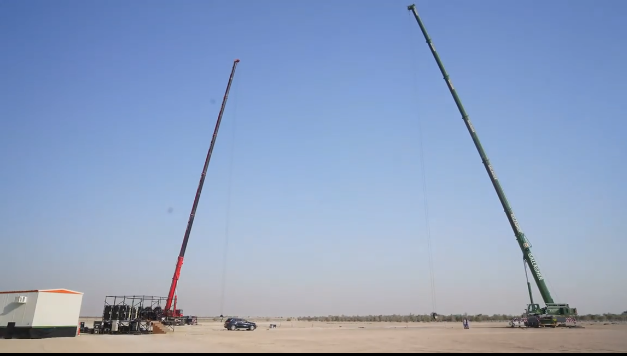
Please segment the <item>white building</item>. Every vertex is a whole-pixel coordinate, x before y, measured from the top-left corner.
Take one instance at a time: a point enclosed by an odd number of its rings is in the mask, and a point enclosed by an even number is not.
[[[82,302],[83,293],[64,289],[52,289],[48,290],[39,290],[0,292],[0,338],[8,337],[19,338],[40,338],[63,337],[73,337],[77,335],[77,329],[79,325],[79,319]]]

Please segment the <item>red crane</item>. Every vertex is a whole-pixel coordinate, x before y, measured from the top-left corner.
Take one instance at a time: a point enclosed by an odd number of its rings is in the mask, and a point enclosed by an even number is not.
[[[196,211],[202,190],[208,167],[219,129],[225,107],[232,82],[239,59],[236,59],[233,64],[232,70],[229,79],[215,127],[213,135],[204,165],[188,222],[183,241],[176,265],[164,312],[166,316],[175,317],[180,317],[182,316],[179,310],[176,310],[176,289],[183,263],[184,257],[195,216]],[[174,310],[171,309],[174,303]]]

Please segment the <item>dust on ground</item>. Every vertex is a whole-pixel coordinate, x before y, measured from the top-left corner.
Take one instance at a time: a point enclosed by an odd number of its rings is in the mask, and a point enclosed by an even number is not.
[[[377,322],[373,323],[281,321],[257,321],[258,329],[253,331],[226,331],[221,322],[199,319],[199,325],[177,327],[174,332],[163,335],[100,335],[84,334],[77,337],[35,340],[0,340],[0,353],[27,352],[151,352],[300,352],[510,352],[627,352],[627,325],[586,323],[584,329],[530,329],[508,328],[506,322],[496,323],[471,323],[471,329],[464,330],[461,323],[395,323]],[[90,328],[94,319],[82,319]],[[271,323],[276,324],[278,328],[268,329]]]

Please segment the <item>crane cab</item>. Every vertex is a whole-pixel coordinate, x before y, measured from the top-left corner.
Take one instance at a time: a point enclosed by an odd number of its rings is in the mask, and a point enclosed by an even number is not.
[[[529,304],[527,308],[527,314],[532,315],[543,314],[543,311],[539,304]]]

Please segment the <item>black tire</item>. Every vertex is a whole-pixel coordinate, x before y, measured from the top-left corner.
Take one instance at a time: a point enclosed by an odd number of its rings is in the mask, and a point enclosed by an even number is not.
[[[532,328],[539,328],[540,326],[540,321],[538,317],[532,316],[533,317],[528,317],[527,321],[526,326]]]
[[[235,331],[237,329],[235,325],[231,325],[230,328],[231,331]]]
[[[249,326],[248,330],[251,331],[253,331],[257,328],[254,326]]]

